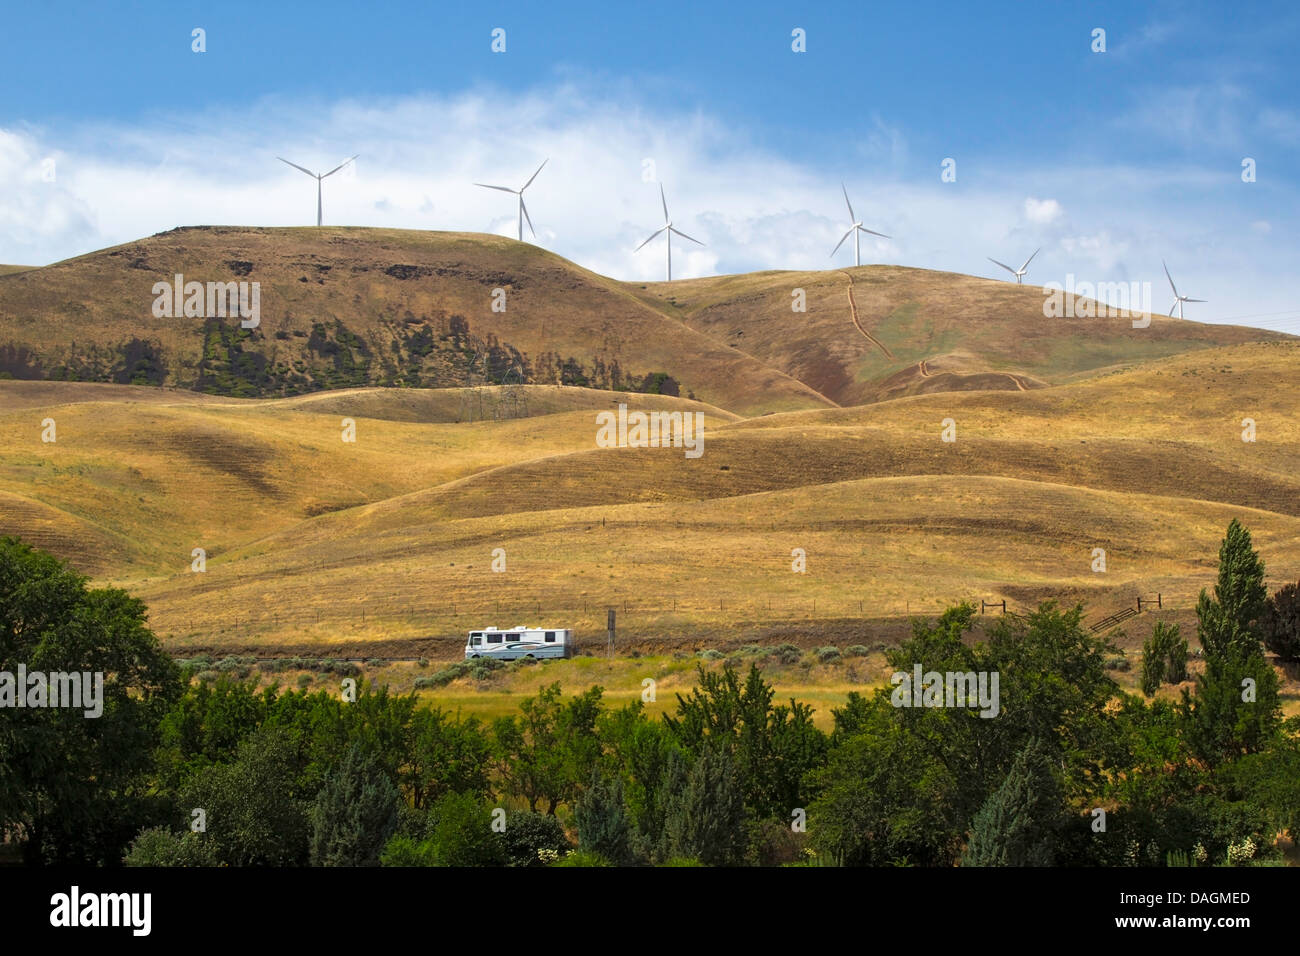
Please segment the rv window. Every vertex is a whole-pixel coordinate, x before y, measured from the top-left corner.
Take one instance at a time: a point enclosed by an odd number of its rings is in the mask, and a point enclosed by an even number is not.
[[[472,632],[471,634],[471,638],[477,638],[481,637],[481,633],[479,632]]]
[[[553,643],[556,639],[554,631],[546,631],[545,634],[545,641]]]
[[[492,634],[490,633],[486,635],[487,637],[487,642],[495,644],[502,643],[502,635],[498,633],[499,634]]]
[[[475,635],[471,637],[471,646],[480,646],[482,642],[481,636]]]

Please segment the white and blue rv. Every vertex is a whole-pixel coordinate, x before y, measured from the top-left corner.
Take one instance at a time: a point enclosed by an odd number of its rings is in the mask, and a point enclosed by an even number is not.
[[[481,657],[508,660],[523,658],[566,658],[572,656],[573,646],[572,630],[535,628],[520,626],[508,629],[489,628],[470,632],[465,649],[465,659],[472,659]]]

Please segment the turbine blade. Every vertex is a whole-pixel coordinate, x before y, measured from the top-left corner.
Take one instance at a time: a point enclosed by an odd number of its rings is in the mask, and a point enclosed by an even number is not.
[[[357,154],[347,160],[328,172],[322,175],[320,178],[325,178],[340,170],[358,158],[359,154]]]
[[[1041,247],[1025,261],[1025,262],[1020,271],[1022,273],[1026,271],[1029,264],[1036,255],[1041,251]]]
[[[305,173],[313,178],[317,178],[315,173],[307,169],[280,157],[276,157],[281,161]]]
[[[850,228],[843,236],[830,255],[832,258],[845,241],[854,233],[854,229]]]
[[[659,235],[666,231],[668,227],[664,226],[654,233],[635,249],[634,252],[638,251]]]
[[[661,189],[661,199],[665,220],[667,224],[670,220],[666,204],[666,200],[662,183],[660,183]]]
[[[1177,309],[1179,303],[1177,299],[1176,299],[1169,312],[1169,316],[1173,317],[1175,309]]]
[[[1011,274],[1015,275],[1017,273],[1010,266],[988,257],[989,261],[993,262],[1003,268]]]
[[[1187,297],[1183,297],[1181,301],[1188,302],[1193,302],[1204,303],[1209,301],[1207,300],[1203,300]]]
[[[856,222],[856,217],[852,209],[851,203],[847,194],[846,187],[842,181],[842,189],[850,215],[850,222]]]
[[[518,190],[521,192],[527,188],[535,179],[545,165],[550,160],[547,157],[525,184]]]
[[[885,238],[890,238],[892,237],[867,229],[864,227],[859,226],[858,229],[863,232],[880,237]]]
[[[1163,259],[1162,261],[1162,265],[1168,280],[1175,295],[1177,298],[1178,293],[1175,285]]]
[[[669,227],[669,231],[676,234],[681,237],[688,240],[704,246],[705,244],[685,234],[673,227]]]
[[[520,196],[520,206],[524,216],[525,220],[528,224],[533,237],[536,238],[536,234],[525,204],[523,200],[522,193]]]
[[[474,183],[474,185],[506,192],[517,195],[518,191],[511,188],[478,183]]]

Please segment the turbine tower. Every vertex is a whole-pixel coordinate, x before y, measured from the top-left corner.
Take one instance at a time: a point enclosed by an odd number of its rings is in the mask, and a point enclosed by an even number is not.
[[[518,196],[518,240],[523,242],[522,229],[525,218],[535,239],[536,235],[524,202],[523,193],[535,179],[549,159],[546,159],[522,187],[516,190],[507,187],[476,183],[474,185],[507,192]]]
[[[322,206],[321,183],[323,179],[342,169],[359,157],[355,155],[343,163],[326,173],[318,174],[278,156],[281,161],[301,171],[317,180],[318,188],[318,204],[317,227],[322,226]]]
[[[1041,249],[1040,246],[1025,262],[1019,270],[1012,269],[1011,267],[999,261],[988,257],[990,261],[1006,270],[1016,277],[1018,285],[1023,283],[1023,279],[1026,274],[1028,265]]]
[[[667,280],[671,282],[671,235],[675,234],[683,238],[700,245],[706,245],[680,231],[673,226],[667,208],[663,187],[661,182],[661,198],[665,219],[665,224],[642,243],[634,252],[639,251],[660,234],[666,233],[667,269]]]
[[[1192,302],[1203,303],[1207,301],[1180,295],[1170,275],[1164,260],[1162,260],[1162,265],[1175,296],[1175,301],[1171,307],[1169,314],[1172,318],[1175,308],[1177,308],[1180,320],[1185,318],[1182,305],[1186,302]]]
[[[842,182],[842,188],[852,224],[831,253],[832,258],[848,237],[852,235],[854,240],[855,266],[860,266],[860,252],[859,233],[865,233],[888,239],[889,236],[864,228],[861,222],[856,217],[852,209],[847,193],[846,188]]]

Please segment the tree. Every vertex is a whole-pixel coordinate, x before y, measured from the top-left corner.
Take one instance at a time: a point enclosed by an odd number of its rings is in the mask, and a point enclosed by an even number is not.
[[[1264,565],[1253,548],[1250,532],[1234,518],[1230,523],[1219,553],[1219,572],[1213,599],[1203,590],[1197,603],[1198,635],[1207,658],[1226,655],[1230,650],[1241,653],[1258,648],[1262,639],[1262,625],[1267,605],[1267,593],[1264,583]]]
[[[489,789],[489,776],[492,742],[485,726],[478,718],[472,717],[462,720],[449,716],[437,708],[419,708],[412,716],[410,731],[412,737],[409,762],[402,770],[401,778],[415,808],[422,809],[449,792],[470,792],[486,796]]]
[[[318,866],[378,866],[381,851],[397,826],[398,791],[376,758],[360,744],[353,742],[337,769],[327,777],[308,814],[311,825],[310,856],[312,864]]]
[[[181,792],[181,807],[205,810],[207,837],[212,843],[217,860],[228,866],[273,865],[300,865],[308,861],[310,829],[307,814],[309,796],[300,780],[305,765],[299,740],[286,728],[270,725],[259,728],[240,743],[233,763],[216,765],[199,772]]]
[[[1156,628],[1151,636],[1144,642],[1142,651],[1140,684],[1142,692],[1148,697],[1153,695],[1164,681],[1168,654],[1164,645],[1163,622],[1157,622]]]
[[[754,817],[787,819],[793,808],[804,805],[803,780],[809,770],[821,763],[827,748],[827,737],[813,725],[811,706],[791,699],[789,706],[772,704],[774,690],[752,663],[742,687],[737,671],[729,665],[712,672],[698,666],[699,684],[685,698],[678,694],[676,715],[664,715],[664,723],[678,744],[694,756],[710,741],[733,752],[746,807]]]
[[[117,589],[88,589],[87,579],[53,557],[11,537],[0,538],[0,673],[11,675],[10,694],[28,693],[34,675],[79,674],[84,698],[101,686],[96,717],[80,706],[13,707],[14,699],[0,709],[0,829],[26,834],[23,854],[28,863],[116,864],[156,802],[148,796],[145,777],[158,737],[159,718],[182,691],[179,670],[146,625],[147,610],[142,602]],[[28,673],[28,688],[15,686],[20,666]]]
[[[971,837],[962,859],[962,866],[1053,866],[1057,838],[1064,816],[1064,802],[1060,786],[1054,774],[1048,749],[1035,738],[1018,755],[1002,785],[989,798],[974,818]]]
[[[697,859],[707,865],[737,865],[743,860],[746,841],[744,804],[734,759],[729,750],[713,742],[705,744],[691,766],[683,789],[666,795],[665,804],[667,809],[660,860],[682,857]]]
[[[965,829],[956,774],[960,765],[950,764],[926,736],[914,730],[922,725],[905,718],[884,693],[855,708],[855,730],[829,752],[826,765],[812,772],[810,783],[818,794],[808,807],[808,834],[813,847],[843,866],[951,866]]]
[[[631,831],[627,810],[624,802],[622,780],[616,776],[608,780],[596,770],[591,784],[586,790],[576,806],[575,815],[580,849],[597,853],[614,864],[621,865],[629,862],[632,856],[630,843]]]
[[[1144,694],[1151,697],[1162,683],[1180,684],[1187,676],[1187,641],[1179,637],[1179,628],[1177,624],[1170,625],[1163,621],[1157,621],[1153,629],[1152,634],[1143,644],[1141,686]]]
[[[601,754],[601,744],[595,728],[601,711],[602,688],[595,686],[565,702],[558,682],[540,690],[537,696],[525,699],[520,705],[520,715],[497,718],[493,726],[499,766],[507,792],[525,797],[531,811],[544,802],[548,814],[554,815],[559,804],[571,802],[576,798],[579,787],[587,781]]]
[[[1253,549],[1249,532],[1233,518],[1220,549],[1220,569],[1213,600],[1203,589],[1197,606],[1198,634],[1205,652],[1206,668],[1197,680],[1194,700],[1184,689],[1180,710],[1187,727],[1186,736],[1193,753],[1212,765],[1261,749],[1276,733],[1280,720],[1279,680],[1262,652],[1261,640],[1268,599],[1263,582],[1264,566]]]
[[[1292,583],[1285,586],[1275,593],[1269,601],[1265,612],[1263,629],[1265,646],[1284,661],[1300,660],[1300,583]]]

